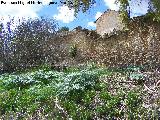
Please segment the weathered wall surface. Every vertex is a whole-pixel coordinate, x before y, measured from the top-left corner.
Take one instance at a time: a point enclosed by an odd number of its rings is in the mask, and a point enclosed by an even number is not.
[[[95,59],[99,59],[104,63],[108,65],[113,65],[117,66],[122,65],[137,64],[135,65],[146,64],[158,64],[160,60],[160,24],[151,22],[149,20],[147,21],[144,19],[140,17],[133,20],[130,23],[130,30],[126,32],[123,32],[118,35],[116,35],[116,34],[108,38],[103,38],[105,39],[101,40],[101,43],[96,45],[97,46],[95,49],[97,53],[100,53],[97,55],[95,55]]]
[[[56,59],[60,58],[64,59],[59,63],[72,61],[72,63],[76,64],[85,62],[89,61],[93,61],[101,64],[105,64],[107,66],[121,66],[134,65],[132,64],[139,65],[148,65],[150,64],[155,65],[159,63],[160,63],[160,25],[159,23],[155,23],[148,21],[144,21],[146,20],[142,18],[138,18],[136,19],[131,21],[130,24],[130,30],[124,32],[118,31],[110,36],[106,37],[107,38],[102,38],[94,32],[93,31],[83,30],[71,32],[70,35],[64,36],[63,35],[63,40],[60,42],[58,37],[59,44],[57,41],[56,44],[64,47],[59,47],[63,57],[59,57]],[[76,44],[78,50],[77,55],[76,57],[71,59],[68,52],[69,50],[69,46],[73,44]],[[64,44],[65,42],[65,45],[61,45]]]
[[[94,42],[94,40],[100,37],[101,38],[95,31],[83,30],[74,30],[76,31],[68,32],[68,33],[61,36],[58,36],[57,38],[49,40],[47,45],[46,48],[46,52],[48,55],[49,56],[48,61],[52,63],[50,64],[62,64],[75,65],[86,62],[86,61],[90,61],[90,52],[93,46],[92,47],[92,42]],[[70,53],[69,53],[71,46],[72,46],[75,45],[77,49],[76,56],[74,58],[70,56]],[[95,49],[94,47],[93,49]]]
[[[124,26],[123,25],[120,19],[119,18],[119,12],[111,10],[110,10],[108,11],[107,11],[98,18],[96,22],[96,29],[97,33],[103,36],[106,32],[107,33],[113,32],[114,28],[116,30],[122,30]]]

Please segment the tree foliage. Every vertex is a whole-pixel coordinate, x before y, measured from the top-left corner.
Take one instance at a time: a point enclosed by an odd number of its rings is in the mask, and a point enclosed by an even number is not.
[[[153,18],[154,21],[156,21],[160,22],[160,1],[158,0],[151,0],[150,5],[149,13],[150,13]]]
[[[27,63],[30,65],[35,65],[36,63],[40,63],[40,64],[45,62],[45,58],[46,59],[44,46],[45,46],[47,40],[51,39],[55,34],[56,33],[55,28],[56,30],[56,24],[54,20],[46,18],[42,18],[38,19],[32,19],[22,22],[22,24],[18,26],[15,32],[15,40],[14,38],[15,51],[16,57],[15,55],[16,60],[19,60],[20,64],[22,61],[25,65]]]
[[[74,8],[75,10],[75,16],[76,14],[77,13],[80,11],[85,12],[90,8],[91,8],[91,6],[97,1],[95,0],[64,0],[63,4],[64,3],[65,4],[70,8]]]
[[[148,0],[148,4],[149,3],[147,16],[149,16],[154,21],[160,22],[160,1],[158,0]],[[130,6],[131,6],[133,5],[129,2],[132,0],[116,0],[116,3],[120,3],[120,14],[121,12],[120,17],[121,17],[123,22],[126,23],[127,23],[130,16],[129,14],[130,12]],[[142,0],[135,0],[135,1],[131,3],[140,4],[141,4]]]
[[[9,29],[5,30],[4,29],[2,24],[0,35],[0,61],[2,65],[3,63],[3,70],[10,71],[13,69],[20,69],[36,65],[40,65],[40,64],[44,63],[48,56],[46,56],[46,52],[44,48],[46,47],[46,43],[49,39],[53,38],[56,34],[56,30],[55,32],[57,26],[56,22],[52,19],[42,17],[40,18],[34,19],[22,20],[20,24],[14,29],[14,31],[9,32],[10,30],[10,24]]]
[[[10,70],[10,65],[9,65],[11,62],[11,58],[10,60],[11,53],[13,49],[13,47],[11,47],[11,41],[12,43],[11,39],[13,38],[13,33],[11,29],[11,22],[13,22],[13,19],[12,19],[6,23],[6,26],[1,20],[0,27],[0,67],[1,71],[3,69],[2,66],[7,66]]]
[[[91,8],[91,6],[97,2],[99,1],[93,0],[63,0],[67,2],[63,2],[66,3],[70,8],[74,8],[75,9],[75,13],[78,13],[80,11],[86,12],[87,10]],[[132,4],[141,4],[142,0],[137,0],[130,2],[132,0],[116,0],[115,3],[115,4],[119,3],[120,5],[120,14],[121,12],[120,17],[121,17],[123,22],[127,25],[128,20],[130,16],[129,14],[130,12],[130,6],[132,6]],[[160,21],[160,1],[158,0],[148,0],[149,4],[148,14],[147,15],[153,19],[155,21]]]

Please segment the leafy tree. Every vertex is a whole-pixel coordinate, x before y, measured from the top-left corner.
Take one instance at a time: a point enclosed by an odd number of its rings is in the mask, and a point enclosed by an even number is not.
[[[147,15],[148,16],[154,21],[160,22],[160,1],[158,0],[148,0],[149,5],[148,9],[149,7]],[[130,12],[130,6],[132,6],[132,4],[128,3],[132,0],[116,0],[116,3],[120,3],[120,10],[121,14],[120,15],[122,19],[123,22],[126,23],[127,23],[130,16],[129,14]],[[141,4],[142,0],[138,1],[140,0],[136,0],[133,2],[131,3],[137,4]]]
[[[48,40],[55,36],[56,31],[55,30],[57,25],[55,21],[53,19],[43,18],[44,17],[35,19],[30,19],[26,21],[24,21],[18,26],[14,32],[14,35],[13,42],[12,46],[15,46],[14,52],[14,56],[13,60],[15,65],[21,65],[18,67],[24,67],[38,65],[45,63],[45,62],[47,58],[45,49],[47,40]]]
[[[66,1],[62,3],[69,5],[68,6],[71,8],[74,8],[75,9],[75,13],[78,13],[80,11],[86,12],[87,10],[91,8],[91,6],[97,2],[99,1],[95,0],[69,0],[71,1],[67,0],[63,0]],[[115,0],[115,4],[120,3],[120,13],[121,11],[120,17],[121,17],[123,22],[126,23],[127,23],[130,16],[129,17],[130,10],[130,6],[132,6],[132,4],[141,4],[142,0],[134,0],[134,3],[133,1],[131,5],[130,1],[132,0]],[[148,0],[149,4],[149,8],[148,13],[147,15],[153,19],[155,21],[160,21],[160,1],[158,0]]]
[[[80,11],[86,12],[96,1],[97,0],[62,0],[65,1],[60,3],[65,4],[70,8],[74,8],[75,9],[75,13],[78,13]]]
[[[0,67],[1,65],[0,69],[2,70],[6,70],[6,68],[2,68],[2,65],[8,68],[9,69],[11,69],[11,66],[8,64],[11,63],[11,59],[10,58],[13,48],[12,46],[11,48],[11,41],[13,37],[13,31],[11,29],[11,23],[13,20],[11,19],[6,25],[3,23],[0,24],[0,65],[1,63]]]
[[[3,46],[2,33],[2,27],[3,25],[1,23],[0,28],[0,59],[1,57],[0,62],[0,71],[2,68],[2,63],[3,65],[2,58],[4,57],[3,54],[4,56],[3,51]]]

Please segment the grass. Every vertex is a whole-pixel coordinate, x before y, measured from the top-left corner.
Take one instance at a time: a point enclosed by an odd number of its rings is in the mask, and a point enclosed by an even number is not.
[[[22,120],[31,119],[46,119],[50,120],[52,119],[56,120],[69,119],[77,120],[106,119],[110,120],[111,119],[158,119],[159,117],[158,105],[159,97],[153,99],[153,103],[146,104],[146,101],[150,101],[148,92],[144,91],[143,83],[138,85],[134,83],[134,81],[129,82],[126,76],[126,72],[110,70],[105,68],[98,67],[95,65],[89,65],[81,69],[77,67],[67,69],[63,71],[58,72],[47,67],[43,67],[36,69],[18,73],[8,74],[4,74],[0,76],[0,119],[18,119]],[[148,108],[143,105],[149,105]]]

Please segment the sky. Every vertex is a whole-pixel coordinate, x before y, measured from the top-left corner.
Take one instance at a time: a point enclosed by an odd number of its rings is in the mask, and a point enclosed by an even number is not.
[[[101,14],[105,12],[108,9],[115,10],[119,10],[119,4],[115,5],[115,0],[96,0],[96,4],[95,4],[86,12],[85,13],[79,12],[77,16],[75,18],[74,13],[74,9],[69,9],[67,6],[63,5],[59,6],[61,5],[55,4],[49,5],[50,2],[59,2],[59,0],[39,0],[43,4],[38,4],[38,0],[33,0],[31,0],[35,2],[35,4],[28,4],[28,1],[30,0],[21,0],[21,4],[11,4],[11,2],[15,2],[19,0],[4,0],[2,1],[4,2],[0,1],[0,20],[3,21],[9,21],[10,18],[18,19],[25,18],[35,18],[39,17],[44,16],[55,19],[59,26],[60,27],[65,27],[63,26],[69,27],[70,31],[71,30],[78,26],[82,26],[82,28],[86,28],[88,29],[95,30],[96,28],[94,21],[101,16]],[[131,9],[131,17],[135,16],[139,16],[144,14],[147,13],[148,5],[148,0],[142,0],[143,1],[141,2],[137,2],[140,4],[134,4],[134,1],[136,0],[131,0],[130,2],[132,5],[130,9]],[[141,1],[141,0],[137,0],[137,1]]]

